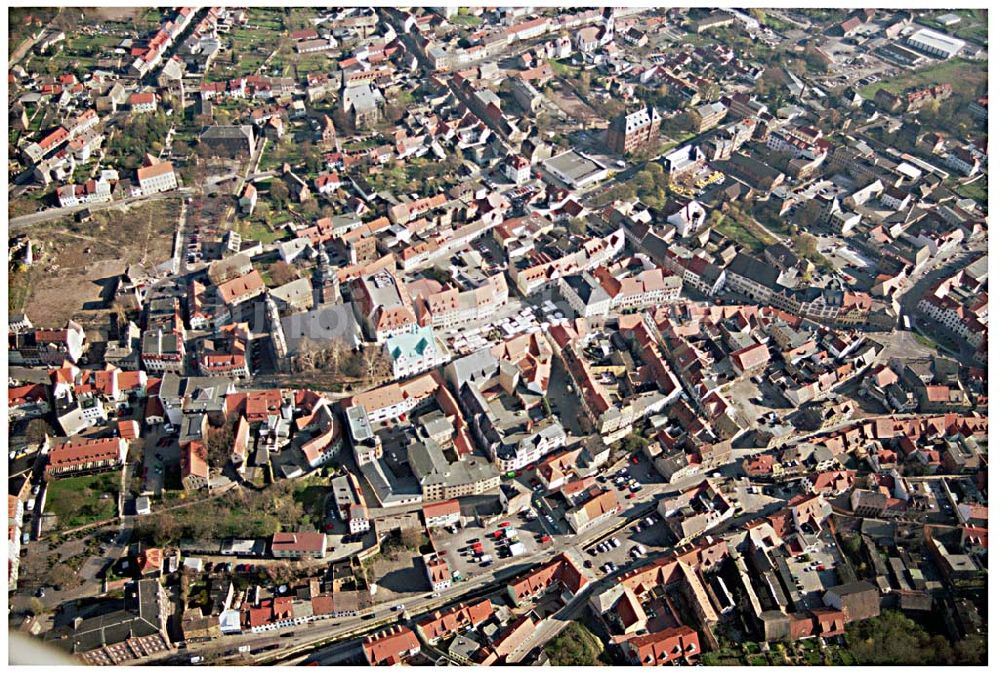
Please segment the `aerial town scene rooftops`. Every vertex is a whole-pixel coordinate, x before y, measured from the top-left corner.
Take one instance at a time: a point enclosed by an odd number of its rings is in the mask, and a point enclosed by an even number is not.
[[[8,570],[11,661],[113,666],[435,665],[973,665],[986,666],[988,501],[987,16],[985,9],[739,9],[644,7],[15,7],[9,11],[8,364]]]

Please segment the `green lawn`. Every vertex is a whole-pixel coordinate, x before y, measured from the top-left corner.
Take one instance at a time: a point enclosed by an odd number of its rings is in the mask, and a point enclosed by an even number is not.
[[[252,221],[248,227],[242,230],[241,235],[249,239],[259,241],[266,245],[286,237],[287,233],[284,229],[272,229],[268,224],[258,221]]]
[[[766,246],[774,243],[774,240],[765,233],[756,229],[750,229],[740,224],[726,215],[718,226],[713,226],[714,230],[757,253],[762,252]]]
[[[763,17],[762,24],[767,27],[779,32],[783,32],[788,30],[795,29],[794,25],[786,21],[775,15],[770,14],[765,10],[763,10]]]
[[[57,517],[61,528],[72,528],[113,518],[117,510],[117,495],[120,489],[120,474],[117,470],[99,474],[67,478],[55,480],[49,483],[46,496],[46,511],[54,513]]]
[[[986,90],[987,72],[986,63],[956,58],[913,71],[909,71],[897,77],[862,87],[858,91],[864,98],[873,98],[878,89],[885,89],[892,93],[899,93],[913,87],[950,82],[956,95],[968,98],[978,95]]]
[[[449,22],[458,25],[469,27],[478,27],[481,23],[481,19],[471,14],[463,13],[460,12],[449,19]]]
[[[561,77],[574,78],[581,72],[582,68],[573,67],[563,63],[555,59],[550,59],[549,63],[556,75]]]
[[[981,178],[976,181],[965,185],[957,185],[954,189],[957,194],[963,197],[972,199],[982,204],[986,204],[988,199],[987,182],[985,178]]]
[[[606,665],[600,658],[604,650],[602,642],[580,622],[574,621],[555,638],[545,646],[545,651],[554,666],[585,666]]]

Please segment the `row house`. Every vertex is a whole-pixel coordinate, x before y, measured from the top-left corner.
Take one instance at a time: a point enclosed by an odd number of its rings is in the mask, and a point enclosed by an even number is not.
[[[960,303],[947,296],[940,298],[932,294],[926,294],[918,304],[917,309],[933,320],[942,324],[947,328],[960,336],[973,346],[978,346],[986,335],[987,328],[983,320]]]
[[[256,298],[264,294],[267,289],[263,279],[257,270],[252,270],[248,273],[225,281],[217,285],[217,294],[222,303],[228,306],[233,307]]]
[[[397,665],[407,658],[414,656],[420,652],[420,642],[413,630],[403,626],[395,626],[391,628],[368,637],[362,642],[362,648],[367,664],[374,666]]]
[[[51,410],[47,388],[42,384],[27,384],[8,387],[8,416],[15,419],[20,418],[34,418],[47,415]]]
[[[65,329],[32,329],[26,332],[9,334],[8,351],[8,361],[12,365],[37,366],[41,365],[60,366],[66,361],[77,363],[83,355],[87,346],[84,330],[77,322],[69,321]]]
[[[596,526],[616,515],[623,509],[614,490],[606,490],[587,499],[572,509],[566,512],[565,517],[573,532],[579,534]]]
[[[363,493],[356,477],[351,472],[345,472],[345,474],[335,477],[331,480],[332,497],[338,518],[347,524],[349,533],[353,535],[366,532],[370,530],[369,514]]]
[[[121,437],[96,439],[82,438],[75,438],[56,446],[50,451],[46,468],[46,477],[52,477],[80,474],[90,474],[124,465],[129,443]]]
[[[418,406],[434,397],[440,386],[433,371],[402,383],[395,382],[353,396],[348,400],[347,407],[361,405],[366,413],[365,419],[374,424],[408,413]]]
[[[435,329],[448,329],[458,326],[466,326],[495,317],[504,307],[507,302],[509,293],[505,275],[500,273],[486,279],[483,284],[470,290],[462,291],[455,287],[447,287],[431,279],[420,280],[410,284],[407,288],[413,299],[418,323],[422,326],[429,324]]]
[[[59,187],[56,192],[56,197],[60,207],[73,207],[83,204],[92,204],[112,201],[112,185],[110,181],[92,179],[83,184],[71,184]]]
[[[145,370],[152,373],[174,372],[183,373],[186,353],[182,331],[169,331],[165,332],[161,329],[144,331],[141,341],[141,352],[140,357]]]
[[[463,605],[443,611],[435,611],[430,617],[416,625],[417,634],[427,643],[432,645],[472,629],[476,629],[488,620],[493,614],[493,604],[488,598],[477,602]]]

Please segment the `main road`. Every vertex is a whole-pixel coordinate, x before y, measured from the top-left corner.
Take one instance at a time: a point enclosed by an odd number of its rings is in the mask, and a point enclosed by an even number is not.
[[[182,187],[175,190],[144,196],[132,197],[110,202],[80,205],[69,207],[54,207],[38,212],[13,218],[8,221],[10,229],[31,226],[72,215],[85,209],[95,211],[113,208],[129,207],[144,202],[150,202],[179,197],[193,193],[194,189],[187,187]]]

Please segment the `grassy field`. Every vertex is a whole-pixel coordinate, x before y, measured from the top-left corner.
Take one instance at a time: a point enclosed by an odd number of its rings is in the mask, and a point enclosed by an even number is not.
[[[265,223],[259,222],[251,222],[245,228],[240,230],[240,234],[249,239],[259,241],[265,244],[269,244],[286,236],[288,232],[283,229],[273,229]]]
[[[554,666],[594,666],[607,665],[599,658],[605,649],[597,636],[592,633],[580,622],[574,621],[562,632],[545,646],[545,651]]]
[[[553,71],[557,76],[562,77],[575,78],[582,70],[582,68],[570,66],[555,59],[550,59],[549,63],[553,70]]]
[[[796,28],[794,25],[775,15],[770,14],[763,10],[763,15],[762,24],[767,27],[779,32],[782,32]]]
[[[722,220],[718,226],[713,226],[714,230],[721,234],[750,249],[756,253],[762,252],[767,245],[774,244],[775,240],[759,229],[749,228],[739,223],[735,220],[727,215]]]
[[[481,23],[481,19],[471,14],[460,12],[448,20],[454,24],[469,27],[478,27]]]
[[[988,28],[987,19],[984,11],[971,9],[954,10],[950,12],[961,17],[962,21],[958,24],[950,27],[945,26],[932,17],[921,17],[917,22],[939,31],[956,36],[961,39],[970,40],[981,44],[988,38]]]
[[[977,96],[985,91],[987,82],[987,70],[985,62],[978,62],[965,59],[952,59],[947,61],[936,63],[927,67],[904,73],[897,77],[862,87],[858,91],[864,98],[873,98],[878,89],[885,89],[892,93],[899,93],[913,87],[950,82],[956,95],[966,98]]]
[[[960,196],[973,199],[982,204],[987,204],[988,198],[988,185],[985,177],[965,185],[957,185],[954,190]]]
[[[117,470],[99,474],[54,480],[48,484],[46,499],[46,510],[55,514],[59,521],[59,527],[65,529],[114,518],[117,510],[117,495],[120,488],[120,474]]]

